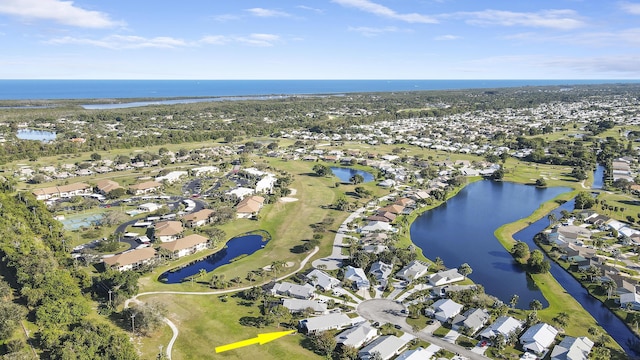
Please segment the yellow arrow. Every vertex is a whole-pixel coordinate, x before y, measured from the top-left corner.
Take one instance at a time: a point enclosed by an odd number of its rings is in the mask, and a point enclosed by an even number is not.
[[[264,344],[290,334],[297,332],[294,330],[288,330],[290,331],[275,332],[259,334],[254,338],[233,343],[216,347],[214,352],[218,353],[243,347],[250,345],[257,344],[263,345]]]

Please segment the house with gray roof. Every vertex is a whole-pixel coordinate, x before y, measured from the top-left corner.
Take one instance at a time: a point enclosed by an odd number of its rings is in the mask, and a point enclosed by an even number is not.
[[[402,269],[396,274],[396,277],[403,279],[407,281],[412,281],[418,278],[423,276],[427,273],[429,266],[428,264],[422,261],[418,260],[414,260],[409,263]]]
[[[339,280],[331,276],[322,270],[314,269],[305,276],[306,278],[313,286],[321,288],[324,292],[332,289],[340,284]]]
[[[462,310],[464,306],[450,299],[441,299],[432,304],[431,308],[426,309],[425,312],[428,316],[432,316],[439,321],[446,322],[454,317],[459,314]]]
[[[294,299],[286,298],[282,300],[282,305],[286,308],[292,313],[302,313],[309,310],[314,314],[325,314],[328,312],[327,305],[314,300]]]
[[[431,360],[435,353],[427,349],[420,347],[413,350],[407,350],[400,354],[395,360]]]
[[[462,314],[456,315],[452,320],[452,329],[456,330],[464,328],[469,329],[470,334],[474,334],[482,327],[483,327],[490,317],[490,315],[486,309],[471,308]]]
[[[315,289],[312,285],[308,284],[302,285],[295,284],[288,282],[282,282],[280,283],[276,283],[271,290],[272,294],[275,295],[285,296],[292,297],[299,299],[310,299],[314,297],[315,293]]]
[[[620,305],[621,308],[625,308],[629,307],[633,310],[639,311],[640,309],[640,294],[633,292],[634,293],[629,293],[621,294],[618,301],[619,301]]]
[[[408,342],[393,335],[388,335],[377,338],[358,352],[358,355],[361,360],[369,360],[375,357],[375,352],[379,354],[381,359],[387,360],[401,353]]]
[[[539,355],[544,353],[553,343],[558,332],[558,330],[546,323],[537,323],[529,328],[520,338],[519,341],[525,351],[529,351]]]
[[[464,276],[459,273],[457,269],[448,269],[450,270],[441,271],[435,274],[431,275],[429,279],[429,283],[433,286],[439,286],[447,284],[464,280]]]
[[[339,313],[330,313],[330,314],[304,319],[299,321],[299,327],[308,334],[316,334],[325,331],[343,329],[352,325],[354,320],[350,318],[345,314]]]
[[[551,360],[586,360],[589,358],[589,354],[594,345],[593,341],[586,337],[579,337],[577,338],[566,336],[559,344],[554,347],[551,353]]]
[[[359,348],[366,343],[374,339],[378,336],[378,332],[376,328],[373,327],[369,321],[366,321],[361,323],[343,331],[335,337],[336,343],[345,346],[351,346],[355,348]]]
[[[393,266],[385,263],[381,261],[377,261],[371,265],[369,272],[376,280],[381,286],[386,287],[387,281],[393,270]]]
[[[480,337],[487,339],[491,339],[497,335],[502,334],[506,339],[512,334],[516,334],[521,330],[523,326],[522,322],[512,317],[508,316],[502,316],[497,318],[493,323],[480,333]]]

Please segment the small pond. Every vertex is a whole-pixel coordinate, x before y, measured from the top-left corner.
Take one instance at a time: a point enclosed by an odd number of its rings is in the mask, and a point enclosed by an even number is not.
[[[212,271],[219,267],[230,263],[241,256],[251,255],[265,246],[267,240],[260,235],[255,234],[236,237],[228,241],[225,247],[219,251],[205,258],[196,261],[181,268],[170,270],[160,275],[159,281],[169,284],[180,283],[185,279],[198,273],[202,268],[208,272]]]
[[[25,140],[34,140],[44,142],[48,142],[52,141],[56,139],[56,133],[54,132],[42,130],[26,129],[22,129],[17,131],[16,135],[18,139]]]
[[[345,183],[349,183],[351,178],[352,177],[357,174],[361,175],[364,179],[363,183],[370,182],[374,180],[374,178],[372,174],[368,172],[351,168],[339,167],[331,167],[333,174],[339,178],[341,182]]]

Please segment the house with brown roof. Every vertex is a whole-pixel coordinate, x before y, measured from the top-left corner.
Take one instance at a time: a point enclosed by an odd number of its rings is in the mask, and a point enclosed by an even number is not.
[[[107,266],[119,271],[135,270],[145,265],[152,264],[156,258],[156,252],[154,248],[149,247],[125,252],[108,257],[102,258],[106,268]]]
[[[264,202],[264,198],[260,196],[251,196],[245,198],[238,203],[236,207],[237,215],[238,218],[250,218],[253,216],[257,215],[260,210],[263,206]]]
[[[202,209],[202,210],[183,216],[183,222],[186,227],[199,227],[208,224],[215,210],[207,209]]]
[[[92,190],[91,186],[85,183],[74,183],[72,184],[43,188],[34,190],[32,193],[36,198],[38,200],[47,200],[53,198],[69,198],[75,196],[88,194],[92,194]]]
[[[155,224],[154,231],[154,238],[162,242],[167,242],[175,240],[180,237],[180,236],[184,230],[181,221],[162,221]]]
[[[409,198],[405,197],[406,198],[401,198],[395,201],[395,204],[398,205],[405,207],[410,206],[414,206],[416,202],[414,199]]]
[[[95,188],[97,192],[104,195],[108,195],[113,190],[122,188],[118,183],[112,180],[107,179],[103,179],[96,182],[96,184]]]
[[[209,239],[207,237],[197,234],[192,234],[173,241],[161,243],[160,247],[170,251],[172,253],[171,258],[178,258],[196,253],[197,252],[204,250],[208,247],[209,243]]]
[[[154,192],[161,188],[162,184],[158,182],[154,181],[148,181],[137,184],[131,185],[129,188],[130,192],[135,195],[147,194],[148,193]]]
[[[385,207],[379,209],[379,213],[382,212],[389,212],[396,215],[401,214],[404,209],[404,206],[396,204],[392,204]]]

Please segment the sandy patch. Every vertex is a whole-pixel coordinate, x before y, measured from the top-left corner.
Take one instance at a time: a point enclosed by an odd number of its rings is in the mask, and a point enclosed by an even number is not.
[[[295,264],[295,262],[288,262],[284,265],[287,267],[293,267]]]
[[[297,189],[293,188],[288,189],[290,190],[290,194],[288,195],[292,196],[295,196],[297,193]]]
[[[283,197],[279,199],[279,201],[285,203],[298,201],[300,199],[288,197]]]

